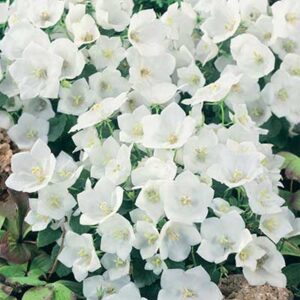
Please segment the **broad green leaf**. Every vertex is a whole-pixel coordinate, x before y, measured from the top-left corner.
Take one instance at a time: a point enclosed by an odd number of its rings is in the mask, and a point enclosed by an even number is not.
[[[80,217],[78,216],[71,216],[69,224],[73,231],[79,234],[87,233],[91,228],[90,227],[90,226],[81,225],[79,221]]]
[[[59,239],[62,233],[61,230],[57,229],[58,230],[53,230],[49,227],[44,230],[39,232],[38,234],[37,241],[37,246],[39,247],[43,247],[48,245],[54,242]]]
[[[48,137],[48,141],[50,142],[54,142],[59,138],[61,137],[63,133],[67,122],[67,118],[66,115],[62,114],[61,115],[57,115],[57,116],[49,120],[50,126]]]
[[[287,255],[300,257],[300,249],[299,244],[300,244],[298,240],[294,238],[287,240],[284,241],[280,251],[283,255]]]
[[[71,300],[75,299],[75,296],[73,292],[68,288],[62,284],[58,282],[57,282],[53,284],[54,290],[54,300]]]
[[[22,285],[35,286],[43,286],[47,283],[46,282],[38,279],[39,278],[33,277],[11,277],[7,280],[11,283],[17,283]]]
[[[300,275],[299,277],[300,271],[300,263],[295,263],[287,266],[283,269],[283,273],[286,275],[288,283],[289,286],[293,286],[296,287],[299,285],[300,281]]]
[[[56,282],[61,284],[63,285],[69,289],[73,292],[78,295],[81,295],[82,293],[82,282],[78,282],[65,280],[59,280],[61,281]]]
[[[288,152],[279,152],[279,156],[280,155],[285,158],[284,164],[283,165],[283,169],[285,169],[285,174],[288,179],[293,180],[300,181],[300,157]]]
[[[52,261],[49,255],[45,253],[41,253],[41,254],[34,258],[31,263],[29,272],[28,273],[29,276],[34,276],[38,277],[42,275],[43,274],[47,273],[50,269],[52,265]]]
[[[27,264],[22,264],[24,265],[9,265],[1,266],[0,269],[0,274],[6,277],[19,276],[21,277],[25,275],[26,268]]]
[[[30,289],[23,295],[22,300],[53,300],[54,292],[53,288],[51,287],[35,287]]]

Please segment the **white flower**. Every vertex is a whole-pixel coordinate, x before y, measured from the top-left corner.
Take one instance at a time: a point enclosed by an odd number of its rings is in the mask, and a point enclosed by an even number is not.
[[[222,145],[219,146],[219,162],[214,163],[207,171],[207,175],[220,182],[227,185],[229,187],[237,187],[251,181],[259,176],[263,171],[261,161],[264,157],[263,155],[254,149],[250,150],[253,145],[254,144],[245,142],[238,145],[239,149],[233,149],[229,140],[226,147]]]
[[[14,123],[13,119],[8,112],[1,110],[0,111],[0,128],[3,129],[7,130],[13,126],[14,124]]]
[[[178,300],[192,298],[190,299],[204,300],[211,299],[215,300],[219,300],[224,299],[220,291],[215,283],[211,282],[209,275],[204,269],[203,267],[199,266],[198,267],[192,268],[186,271],[179,269],[169,269],[164,271],[161,278],[161,289],[158,295],[158,300]]]
[[[95,127],[90,127],[87,129],[85,129],[78,132],[71,137],[73,141],[76,146],[74,152],[81,150],[83,150],[89,153],[91,151],[98,148],[101,144],[97,131]]]
[[[63,88],[62,86],[59,92],[60,99],[58,103],[58,111],[67,114],[78,115],[78,116],[87,111],[89,107],[94,104],[96,98],[95,93],[91,91],[87,82],[84,78],[79,79],[73,82],[71,87]]]
[[[132,283],[129,283],[123,287],[115,294],[111,295],[106,298],[108,300],[121,300],[125,299],[136,300],[146,300],[145,298],[141,298],[140,292],[136,285],[135,284],[131,282]]]
[[[86,188],[83,192],[79,193],[77,197],[79,208],[82,213],[80,219],[80,223],[84,225],[92,225],[101,223],[116,213],[120,207],[122,203],[123,197],[123,190],[121,187],[117,187],[110,181],[107,178],[103,177],[97,183],[94,188],[91,188],[90,184],[91,183],[87,182]]]
[[[154,157],[146,158],[140,162],[137,168],[132,171],[131,176],[131,180],[134,186],[139,187],[147,185],[149,180],[171,180],[176,176],[177,167],[173,160],[173,157],[165,159],[157,156],[152,156]]]
[[[283,257],[278,250],[277,252],[276,246],[267,238],[265,237],[258,237],[252,242],[261,249],[265,251],[265,254],[261,258],[257,259],[255,271],[252,268],[246,267],[243,268],[243,273],[250,285],[262,285],[267,283],[273,286],[282,287],[286,287],[286,279],[285,275],[281,273],[281,269],[285,266],[285,262]]]
[[[107,270],[110,280],[115,280],[127,275],[129,275],[130,263],[130,257],[126,258],[128,259],[123,260],[120,258],[115,254],[105,253],[101,259],[101,262],[103,266]]]
[[[269,74],[274,68],[275,62],[275,58],[273,54],[269,48],[263,44],[253,35],[245,33],[237,36],[231,40],[230,48],[232,56],[237,63],[238,67],[246,74],[250,77],[255,78],[259,78]]]
[[[99,226],[97,231],[101,236],[101,240],[100,249],[106,253],[117,254],[119,258],[125,260],[129,255],[132,249],[134,238],[134,234],[133,229],[131,225],[128,220],[119,214],[115,214],[110,217],[105,219]]]
[[[201,226],[201,234],[202,240],[197,252],[201,257],[210,262],[220,263],[226,260],[229,254],[238,252],[242,248],[252,239],[251,235],[248,229],[245,229],[245,224],[242,218],[237,212],[233,211],[224,215],[219,218],[214,217],[204,220]]]
[[[263,16],[267,15],[268,4],[268,0],[240,0],[239,2],[240,10],[242,21],[246,22],[246,24],[254,22],[261,16]]]
[[[127,99],[127,93],[123,93],[118,96],[119,97],[113,98],[107,98],[101,101],[97,101],[88,111],[80,115],[77,120],[77,124],[71,128],[70,132],[71,132],[83,129],[88,128],[101,122],[107,119],[125,103]]]
[[[200,243],[201,239],[200,234],[195,226],[187,224],[174,222],[173,221],[169,221],[165,223],[161,231],[160,236],[159,242],[160,248],[159,247],[161,258],[164,259],[169,258],[174,261],[184,261],[188,256],[191,250],[191,246],[194,246]]]
[[[8,135],[17,146],[21,149],[30,149],[37,140],[40,139],[45,142],[49,141],[48,140],[49,122],[43,119],[34,117],[33,115],[27,113],[23,113],[18,120],[18,123],[10,128],[8,131]]]
[[[20,22],[14,26],[9,29],[5,34],[4,38],[0,42],[0,49],[2,52],[2,54],[10,60],[14,60],[18,58],[21,58],[24,50],[31,42],[35,43],[42,47],[46,48],[49,47],[50,43],[48,35],[46,33],[27,22]],[[40,59],[45,60],[45,57]]]
[[[271,46],[273,51],[278,55],[281,60],[283,60],[287,54],[291,53],[300,54],[300,46],[299,39],[296,37],[298,36],[288,36],[290,37],[282,38],[278,38],[278,36],[274,42],[273,42]]]
[[[194,64],[191,64],[187,67],[185,67],[177,69],[178,78],[179,78],[178,82],[178,86],[183,86],[180,88],[183,92],[187,92],[191,95],[194,95],[197,90],[198,89],[204,86],[205,82],[205,79],[202,73],[198,67]]]
[[[58,0],[30,0],[29,3],[29,7],[27,8],[28,16],[29,20],[36,26],[42,28],[47,28],[56,24],[60,19],[63,13],[64,9],[64,1]]]
[[[35,192],[43,188],[48,184],[52,177],[55,167],[55,157],[51,152],[48,146],[41,140],[37,140],[29,152],[21,152],[13,155],[12,160],[12,173],[6,181],[6,185],[10,188],[18,191],[22,191],[30,193]]]
[[[291,53],[289,54],[287,54],[284,59],[279,68],[289,73],[290,76],[300,79],[300,55],[299,55]]]
[[[253,240],[249,242],[246,246],[242,248],[240,252],[236,254],[235,258],[237,267],[246,267],[253,271],[257,268],[257,264],[258,262],[267,252],[256,243],[257,239],[256,235],[252,235],[253,239]]]
[[[148,148],[165,149],[170,149],[179,148],[184,145],[193,132],[195,127],[195,120],[188,116],[186,116],[185,112],[181,109],[179,105],[175,103],[172,103],[164,109],[160,115],[153,115],[144,117],[142,121],[143,125],[144,135],[142,142],[143,146]]]
[[[67,215],[76,204],[76,202],[73,197],[68,191],[67,188],[59,184],[49,185],[41,190],[40,190],[38,194],[38,198],[37,213],[44,216],[48,216],[53,219],[58,220],[62,219],[63,217]]]
[[[128,284],[130,280],[129,276],[125,276],[120,278],[116,280],[110,280],[107,272],[106,272],[102,275],[98,275],[86,278],[83,282],[83,294],[86,298],[88,300],[98,300],[99,297],[104,297],[104,299],[111,295],[116,293],[124,286]]]
[[[153,271],[154,274],[159,275],[162,271],[167,269],[167,265],[166,264],[161,258],[159,254],[157,254],[152,257],[147,259],[146,258],[145,270],[148,270]]]
[[[220,1],[214,1],[211,8],[211,14],[204,22],[200,27],[203,32],[210,37],[211,37],[214,43],[218,43],[223,41],[233,36],[237,29],[240,23],[241,19],[239,11],[239,5],[238,0],[222,0]]]
[[[62,185],[68,188],[74,184],[80,175],[81,171],[82,171],[82,167],[79,167],[77,163],[73,160],[73,158],[63,151],[61,151],[57,157],[56,160],[56,164],[53,176],[52,177],[51,182],[53,183]]]
[[[210,206],[215,214],[216,216],[220,217],[224,215],[233,211],[234,211],[240,214],[243,212],[242,210],[235,206],[230,206],[230,204],[225,200],[221,198],[214,198]]]
[[[133,245],[135,248],[140,250],[141,255],[144,260],[153,256],[157,253],[159,246],[158,242],[159,238],[159,233],[154,225],[148,222],[144,221],[138,221],[135,226],[135,240]]]
[[[95,10],[96,10],[95,14],[97,22],[102,28],[107,29],[113,29],[118,32],[120,32],[124,30],[130,22],[130,17],[132,13],[134,4],[132,0],[112,0],[108,1],[102,0],[96,0]]]
[[[217,56],[219,49],[217,45],[206,35],[203,35],[198,43],[196,47],[195,59],[199,60],[202,64],[204,66],[207,62],[211,60],[215,57]]]
[[[205,184],[200,182],[199,177],[189,171],[185,171],[178,175],[174,181],[163,184],[160,191],[166,215],[172,221],[190,224],[195,223],[201,223],[206,217],[208,212],[208,208],[213,198],[214,190]]]
[[[288,236],[292,236],[291,233],[296,229],[293,235],[296,235],[300,233],[299,225],[297,225],[299,219],[296,221],[294,214],[286,207],[282,207],[280,212],[274,213],[269,213],[261,216],[259,228],[264,234],[270,238],[273,242],[278,243],[281,238]]]
[[[80,75],[85,65],[85,60],[83,54],[78,49],[76,45],[68,39],[64,38],[55,39],[51,44],[50,48],[53,52],[55,54],[63,59],[62,71],[60,79],[72,79]]]
[[[139,106],[139,107],[135,109],[132,113],[124,113],[117,118],[119,127],[121,131],[120,132],[120,141],[128,143],[139,143],[142,139],[144,134],[143,129],[142,121],[143,117],[151,114],[151,112],[144,106]]]
[[[48,120],[54,117],[55,113],[49,100],[50,99],[36,97],[38,98],[35,98],[26,100],[24,104],[23,111],[24,112],[28,113],[38,118]]]
[[[39,96],[49,98],[57,98],[59,89],[59,80],[61,73],[63,63],[63,59],[38,45],[38,44],[32,42],[24,51],[21,58],[17,59],[9,68],[10,74],[17,84],[20,91],[21,99],[30,99]]]
[[[68,269],[72,267],[72,271],[76,280],[81,281],[86,278],[89,272],[93,272],[100,268],[100,262],[98,257],[97,257],[93,243],[93,238],[91,234],[84,234],[80,235],[75,233],[71,231],[67,231],[64,242],[63,248],[58,256],[58,260],[68,267]]]
[[[274,32],[276,36],[285,38],[286,37],[298,35],[300,34],[300,5],[298,1],[288,0],[283,0],[273,4],[272,7],[273,20],[274,28]]]
[[[166,28],[164,24],[160,20],[156,19],[156,15],[153,9],[148,10],[143,10],[133,15],[130,21],[130,24],[128,32],[128,37],[131,44],[138,50],[141,55],[148,56],[155,56],[165,52],[166,44],[165,40],[166,36]]]
[[[271,182],[267,180],[261,182],[257,182],[253,181],[248,183],[244,185],[248,198],[249,206],[254,213],[259,215],[277,213],[281,211],[281,206],[285,203],[284,199],[280,197],[274,189]]]
[[[163,215],[164,217],[164,208],[160,192],[160,187],[163,182],[164,181],[158,180],[154,180],[156,181],[149,180],[143,187],[138,196],[136,200],[136,206],[145,211],[153,220],[153,221],[158,222]]]
[[[122,45],[120,37],[109,37],[101,35],[97,41],[96,44],[91,47],[88,51],[92,62],[99,71],[105,69],[106,67],[117,68],[122,60],[126,57],[126,52]]]
[[[47,227],[51,220],[47,215],[42,215],[37,212],[38,205],[39,201],[39,199],[33,198],[29,198],[29,205],[30,209],[26,217],[25,218],[25,222],[31,225],[31,230],[34,231],[41,231],[47,228]]]
[[[122,77],[120,71],[112,68],[107,68],[102,72],[95,73],[89,77],[89,83],[91,88],[96,94],[99,98],[116,97],[120,95],[121,93],[128,92],[129,88],[128,82],[126,78]]]
[[[84,16],[85,14],[86,9],[86,5],[84,4],[74,4],[70,3],[68,12],[65,19],[66,28],[70,33],[74,34],[73,27],[74,24],[79,23]]]
[[[218,144],[218,139],[213,129],[206,127],[201,127],[198,134],[196,136],[192,136],[183,147],[183,161],[185,168],[195,173],[200,173],[207,170],[207,168],[211,166],[215,161],[218,156],[217,154]]]
[[[94,20],[90,15],[86,14],[81,18],[77,22],[71,23],[71,28],[72,32],[74,35],[74,43],[79,47],[83,45],[92,43],[97,40],[100,36],[100,34],[96,24]]]

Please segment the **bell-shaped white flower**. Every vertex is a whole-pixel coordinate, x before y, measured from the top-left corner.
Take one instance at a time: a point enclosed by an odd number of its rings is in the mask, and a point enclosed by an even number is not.
[[[71,132],[83,129],[88,128],[101,122],[107,119],[125,103],[127,99],[127,93],[123,93],[118,96],[119,97],[113,98],[107,98],[101,101],[97,101],[88,111],[80,115],[77,120],[77,124],[71,128]]]
[[[130,257],[126,258],[128,259],[123,260],[115,254],[105,253],[101,259],[101,262],[104,268],[107,270],[110,280],[116,280],[123,277],[127,275],[129,275],[130,267]]]
[[[45,142],[49,141],[48,140],[49,122],[43,119],[34,117],[33,115],[26,113],[22,113],[19,119],[17,124],[13,126],[8,130],[8,134],[12,141],[17,145],[19,149],[30,149],[37,140],[40,139]]]
[[[195,127],[195,120],[188,116],[186,116],[185,112],[181,109],[179,105],[175,103],[172,103],[164,109],[160,115],[153,115],[144,117],[142,121],[143,125],[144,135],[142,142],[143,146],[148,148],[161,149],[172,149],[179,148],[185,144],[190,136],[192,135]]]
[[[22,58],[16,60],[9,68],[10,74],[17,84],[20,91],[21,99],[30,99],[39,96],[47,98],[57,98],[59,89],[59,80],[61,73],[63,63],[63,59],[37,44],[32,42],[26,48],[23,53]]]
[[[81,165],[80,168],[77,163],[73,160],[73,158],[63,151],[61,151],[57,157],[56,160],[56,164],[53,176],[52,177],[51,182],[53,183],[62,185],[68,188],[74,184],[80,175],[82,169]]]
[[[64,242],[63,248],[58,256],[58,260],[62,263],[69,268],[71,268],[75,278],[77,281],[81,281],[86,278],[89,272],[93,272],[100,268],[100,262],[98,257],[97,257],[93,242],[93,238],[91,234],[84,234],[80,235],[75,233],[71,231],[67,231]]]
[[[111,295],[106,298],[108,300],[121,300],[125,299],[136,300],[146,300],[146,299],[141,297],[140,292],[136,285],[132,282],[130,283],[129,283],[123,287],[115,294]]]
[[[28,15],[29,20],[36,26],[42,28],[47,28],[56,24],[60,19],[61,18],[64,11],[64,1],[58,0],[30,0],[29,2]]]
[[[274,68],[275,62],[275,58],[273,54],[269,48],[263,44],[253,35],[246,33],[238,36],[232,39],[230,47],[231,53],[239,68],[246,74],[250,77],[255,78],[259,78],[269,74]]]
[[[159,275],[160,275],[161,272],[167,269],[167,265],[166,264],[161,258],[159,254],[157,254],[152,257],[147,259],[146,258],[145,270],[148,270],[153,271],[154,274]]]
[[[148,222],[144,221],[138,221],[135,226],[135,239],[134,244],[133,244],[135,248],[140,250],[141,255],[144,260],[153,256],[157,253],[159,246],[158,242],[159,238],[159,233],[154,225]]]
[[[46,215],[42,215],[37,212],[38,205],[39,203],[39,199],[35,198],[29,198],[29,205],[30,209],[28,213],[25,218],[25,222],[29,224],[31,226],[31,230],[34,231],[41,231],[47,228],[48,224],[51,222],[51,218],[50,217]]]
[[[96,99],[95,93],[91,91],[87,82],[84,78],[79,79],[73,82],[71,87],[64,88],[64,87],[61,88],[59,93],[60,99],[58,103],[58,111],[67,114],[77,115],[78,116],[87,111],[89,107],[93,105]]]
[[[131,113],[124,113],[117,118],[119,127],[121,131],[120,132],[120,141],[128,143],[137,143],[141,141],[144,135],[142,122],[141,122],[144,116],[150,115],[152,113],[144,106],[140,106]]]
[[[115,214],[102,222],[99,226],[97,231],[101,236],[101,240],[100,249],[106,253],[117,254],[118,257],[124,260],[128,257],[132,249],[134,238],[134,234],[133,229],[131,225],[128,220],[119,214]]]
[[[72,79],[80,75],[85,65],[85,60],[83,54],[78,50],[77,46],[68,39],[64,38],[60,38],[55,40],[51,43],[50,49],[54,52],[53,53],[59,56],[63,59],[62,73],[60,79]]]
[[[280,239],[287,236],[293,232],[294,228],[293,226],[298,227],[294,235],[300,234],[300,228],[295,219],[294,215],[287,207],[283,207],[280,212],[262,215],[260,219],[260,223],[259,227],[261,231],[273,241],[276,243],[278,243]]]
[[[289,75],[295,78],[300,78],[300,55],[292,53],[288,54],[287,54],[284,59],[279,68],[289,73]]]
[[[209,61],[216,57],[218,53],[219,49],[217,45],[206,35],[203,35],[197,45],[196,48],[195,58],[201,62],[203,66]]]
[[[271,182],[267,180],[260,182],[253,181],[245,184],[245,188],[248,198],[249,205],[252,211],[256,214],[260,215],[277,213],[281,211],[281,207],[285,202],[285,200],[279,196],[277,192],[274,189]]]
[[[48,35],[43,31],[37,28],[28,22],[21,22],[13,26],[6,32],[4,37],[0,42],[0,49],[3,55],[10,60],[14,60],[22,57],[23,52],[26,47],[32,42],[37,44],[45,48],[49,47],[50,43]],[[40,59],[45,60],[45,56]]]
[[[164,181],[160,180],[149,180],[142,188],[136,200],[136,206],[145,211],[149,217],[153,219],[154,222],[158,222],[161,218],[165,214],[163,202],[161,197],[160,188]]]
[[[37,213],[44,216],[48,216],[55,220],[60,220],[69,213],[76,204],[76,202],[71,194],[70,194],[65,186],[58,184],[50,185],[40,190],[38,194],[38,198]]]
[[[79,209],[82,213],[80,219],[80,223],[84,225],[92,225],[101,223],[116,213],[120,207],[122,203],[123,197],[123,189],[120,187],[116,187],[111,181],[104,177],[97,182],[94,188],[91,188],[90,183],[91,182],[87,182],[86,189],[77,196],[78,203]]]
[[[102,28],[107,29],[113,29],[118,32],[122,31],[129,25],[130,21],[130,17],[132,13],[134,4],[132,0],[115,0],[109,1],[101,0],[97,0],[95,7],[95,15],[97,22]]]
[[[201,226],[201,232],[202,240],[197,252],[201,257],[210,262],[220,263],[226,260],[229,254],[239,252],[239,249],[243,248],[252,238],[249,230],[245,228],[245,224],[241,216],[236,212],[231,212],[224,215],[219,218],[214,217],[204,220]]]
[[[214,131],[214,130],[208,127],[201,127],[197,135],[191,137],[183,147],[183,161],[185,168],[189,170],[194,173],[200,173],[206,171],[208,167],[209,167],[213,164],[217,157],[217,152],[218,140],[217,136]]]
[[[169,220],[163,227],[160,234],[160,238],[159,242],[160,248],[159,247],[161,258],[164,259],[169,258],[174,261],[181,261],[185,260],[188,256],[191,250],[191,246],[194,246],[200,243],[201,239],[200,234],[195,226],[183,223],[174,222]]]
[[[220,1],[214,1],[211,8],[211,14],[204,22],[200,27],[203,32],[210,37],[211,37],[214,43],[218,43],[224,41],[234,35],[236,31],[239,26],[241,19],[239,9],[239,5],[238,0],[230,0],[228,1],[222,0]]]
[[[209,274],[206,272],[202,266],[198,266],[190,269],[186,271],[179,269],[169,269],[164,271],[161,278],[161,289],[158,295],[158,300],[167,300],[171,299],[173,300],[190,299],[204,300],[209,299],[220,300],[224,298],[220,291],[217,285],[211,281]]]
[[[99,71],[105,69],[106,67],[117,68],[122,60],[126,57],[126,52],[122,45],[120,37],[109,37],[101,35],[97,41],[96,44],[91,47],[88,51],[92,62]]]
[[[38,98],[29,99],[24,103],[23,112],[29,113],[30,114],[38,118],[45,119],[43,120],[48,120],[54,117],[55,115],[51,103],[49,99],[37,97]]]
[[[131,44],[138,50],[141,55],[146,56],[155,56],[160,54],[164,52],[166,48],[166,44],[165,40],[167,31],[165,26],[160,20],[156,19],[156,15],[153,9],[149,9],[147,10],[143,10],[133,15],[130,21],[130,24],[128,32],[128,38]]]
[[[227,201],[221,198],[214,198],[211,203],[210,208],[212,209],[216,216],[220,217],[224,215],[233,211],[238,212],[236,213],[240,214],[244,211],[235,206],[231,206]]]
[[[88,300],[98,300],[99,297],[107,298],[107,297],[116,293],[124,286],[128,284],[130,280],[129,276],[125,276],[120,278],[116,280],[110,280],[107,272],[106,272],[102,275],[97,275],[90,277],[86,278],[83,282],[83,294],[86,298]]]
[[[1,110],[0,111],[0,128],[3,129],[7,130],[13,126],[14,124],[13,118],[11,116],[7,111]]]
[[[161,188],[161,197],[163,202],[166,215],[172,221],[190,224],[195,223],[201,223],[206,217],[208,212],[208,208],[213,198],[214,190],[205,184],[200,182],[199,177],[189,171],[185,171],[178,175],[174,181],[163,184]]]
[[[285,262],[283,257],[276,247],[268,238],[264,237],[258,237],[254,239],[255,246],[257,246],[265,252],[263,256],[257,260],[255,269],[248,267],[243,267],[243,273],[250,285],[262,285],[267,283],[273,286],[280,287],[285,287],[287,281],[285,275],[280,270],[285,266]]]
[[[47,186],[53,175],[55,167],[56,160],[54,156],[51,152],[48,146],[41,140],[37,140],[29,152],[21,152],[13,155],[12,160],[12,174],[7,178],[6,183],[7,187],[18,191],[22,191],[30,193],[35,192]]]

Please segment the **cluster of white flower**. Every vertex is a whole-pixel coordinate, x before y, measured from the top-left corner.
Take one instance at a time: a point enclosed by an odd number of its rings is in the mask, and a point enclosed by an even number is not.
[[[33,231],[41,231],[48,226],[63,227],[67,229],[58,259],[73,271],[76,280],[83,281],[83,292],[87,299],[130,300],[142,299],[138,287],[130,278],[132,248],[138,249],[147,269],[161,276],[161,288],[157,299],[222,299],[222,294],[200,265],[187,270],[168,269],[165,260],[185,261],[195,247],[198,256],[209,262],[223,263],[231,253],[250,285],[268,284],[281,287],[287,284],[281,269],[286,265],[275,245],[279,240],[300,234],[300,220],[284,205],[285,201],[278,194],[283,158],[272,153],[272,145],[260,143],[259,137],[268,131],[259,127],[273,115],[287,119],[292,126],[300,122],[300,1],[280,0],[270,7],[267,0],[188,0],[170,5],[167,11],[159,18],[152,9],[133,12],[134,0],[16,0],[11,3],[0,3],[0,22],[8,24],[0,44],[0,92],[10,98],[0,116],[0,127],[6,128],[10,137],[22,151],[12,157],[12,172],[5,184],[10,188],[30,193],[30,211],[26,218]],[[48,146],[49,120],[60,114],[71,116],[77,121],[69,132],[79,154],[79,162],[63,151],[55,158]],[[227,191],[237,191],[247,197],[249,204],[232,206],[227,200],[215,196],[214,185],[216,181],[228,187]],[[250,233],[244,217],[246,207],[258,216],[260,235]],[[91,232],[81,235],[72,231],[69,222],[72,215],[80,216],[80,224],[90,226]],[[74,196],[71,191],[84,168],[90,172],[84,189]],[[219,124],[207,122],[205,112],[207,107],[220,109]],[[133,208],[124,214],[122,207],[128,194]],[[88,277],[88,273],[99,269],[106,270],[104,274]],[[10,114],[18,111],[22,112],[15,125]],[[96,234],[101,236],[100,245],[93,245]],[[208,75],[213,68],[219,77],[212,79]],[[229,113],[225,122],[225,107]]]

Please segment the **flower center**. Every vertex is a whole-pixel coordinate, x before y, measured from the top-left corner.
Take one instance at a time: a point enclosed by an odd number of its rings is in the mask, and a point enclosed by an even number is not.
[[[38,182],[41,183],[45,180],[46,177],[42,168],[37,166],[38,167],[33,167],[31,170],[31,172],[35,177]]]
[[[72,99],[72,104],[74,107],[78,107],[82,105],[84,102],[84,98],[81,96],[73,96]]]
[[[104,49],[106,50],[102,50],[102,54],[105,58],[110,59],[113,57],[113,51],[110,49]]]
[[[26,132],[26,137],[31,140],[36,139],[38,135],[38,131],[34,129],[31,129]]]
[[[158,191],[154,189],[147,189],[149,190],[145,191],[146,197],[148,201],[152,203],[156,203],[160,202],[160,196]]]
[[[233,183],[236,183],[243,179],[245,175],[244,172],[238,169],[236,169],[232,174],[231,180],[229,180]]]
[[[39,79],[43,79],[43,80],[47,79],[47,70],[43,69],[35,69],[34,72],[34,76],[38,78]]]
[[[194,291],[192,289],[184,288],[182,294],[183,294],[183,298],[197,298],[198,296],[198,294]]]
[[[62,203],[61,204],[61,199],[57,196],[52,196],[50,199],[50,205],[52,208],[56,208],[56,209],[60,208]]]
[[[181,197],[180,201],[183,207],[184,206],[191,206],[192,202],[192,199],[188,196],[184,195],[186,196]]]
[[[173,134],[170,134],[168,138],[168,143],[172,145],[176,143],[177,143],[178,139],[177,135]]]
[[[107,216],[108,215],[113,211],[111,207],[110,206],[107,202],[104,201],[100,203],[99,206],[100,210],[103,214],[103,215]]]
[[[134,125],[132,129],[132,134],[135,136],[139,137],[143,136],[144,132],[143,133],[143,128],[142,124],[138,123]]]
[[[43,11],[40,15],[40,19],[45,22],[50,20],[50,16],[48,12],[49,11]]]
[[[294,25],[297,23],[298,19],[297,14],[292,12],[290,12],[285,15],[285,19],[289,24]]]
[[[140,42],[140,38],[138,33],[136,31],[132,31],[130,34],[130,36],[131,40],[132,40],[137,43]]]
[[[254,59],[255,63],[259,65],[263,64],[264,60],[263,56],[255,51],[254,50],[253,56],[254,54]]]
[[[287,90],[285,88],[281,88],[278,92],[277,95],[278,99],[283,102],[286,102],[288,100],[289,96]]]
[[[158,240],[158,235],[154,233],[145,233],[144,236],[147,240],[148,245],[154,245],[157,240]]]

